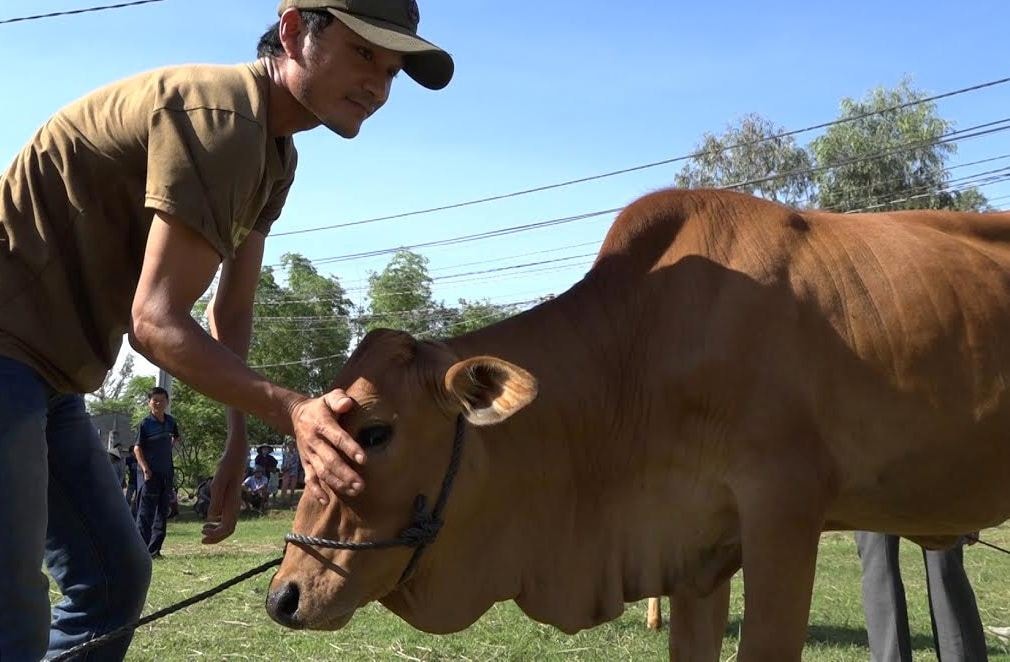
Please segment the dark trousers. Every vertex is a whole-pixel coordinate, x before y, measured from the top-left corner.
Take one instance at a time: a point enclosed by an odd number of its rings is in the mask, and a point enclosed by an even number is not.
[[[126,475],[127,483],[125,497],[130,507],[131,513],[135,521],[137,514],[137,501],[138,483],[140,479],[138,466],[135,461],[126,462]]]
[[[171,481],[170,477],[159,473],[152,473],[151,478],[141,483],[138,499],[137,520],[138,529],[143,541],[147,544],[149,553],[153,555],[159,553],[166,536],[166,529],[170,506],[170,491]]]
[[[911,662],[912,656],[904,588],[902,583],[898,559],[899,537],[878,533],[856,532],[855,537],[863,569],[862,592],[872,662]],[[959,545],[948,550],[938,551],[924,551],[928,597],[937,659],[941,662],[983,662],[989,658],[974,593],[963,566],[963,548]]]

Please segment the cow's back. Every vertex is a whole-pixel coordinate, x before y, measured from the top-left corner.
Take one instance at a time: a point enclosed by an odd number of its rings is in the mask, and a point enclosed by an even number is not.
[[[723,467],[764,452],[799,452],[830,464],[839,499],[829,515],[831,526],[937,533],[973,522],[979,526],[1001,521],[1010,507],[1010,494],[993,495],[991,484],[1010,480],[1010,399],[1006,393],[1010,365],[1010,214],[911,212],[849,215],[798,211],[747,196],[723,191],[662,191],[635,202],[615,221],[589,279],[598,282],[628,325],[626,357],[632,357],[642,376],[633,392],[650,394],[650,433],[660,445],[662,435],[693,438],[699,452],[722,455],[698,462]]]

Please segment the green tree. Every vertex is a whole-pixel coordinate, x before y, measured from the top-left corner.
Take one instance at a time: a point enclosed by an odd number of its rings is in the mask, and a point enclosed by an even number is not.
[[[154,377],[134,374],[134,357],[128,354],[119,370],[108,374],[101,387],[86,398],[88,413],[93,416],[116,413],[128,415],[133,425],[137,425],[141,419],[149,413],[147,407],[147,394],[155,384]]]
[[[407,250],[400,250],[393,257],[382,272],[372,274],[369,279],[369,304],[358,321],[362,333],[379,328],[402,330],[420,338],[444,337],[460,335],[494,323],[517,313],[518,307],[492,304],[488,300],[478,301],[458,300],[458,307],[451,307],[433,298],[427,258]]]
[[[675,186],[683,188],[714,187],[731,187],[772,200],[795,206],[806,204],[811,197],[813,182],[810,174],[811,158],[805,149],[797,145],[792,137],[774,137],[784,132],[783,128],[756,114],[748,114],[736,125],[730,125],[720,137],[706,132],[695,151],[700,154],[685,166],[675,177]]]
[[[419,336],[439,335],[451,317],[451,313],[433,300],[427,257],[401,248],[393,257],[382,272],[372,274],[369,278],[369,302],[367,310],[361,321],[364,331],[385,328],[400,330]]]
[[[100,388],[91,394],[87,400],[89,413],[96,414],[120,412],[114,407],[121,397],[126,386],[133,375],[134,367],[134,359],[132,354],[127,354],[118,372],[110,371],[106,376]]]
[[[171,414],[179,422],[182,442],[177,446],[175,455],[176,483],[184,490],[191,492],[202,478],[212,475],[216,468],[217,462],[223,452],[227,428],[223,406],[197,392],[187,385],[178,380],[174,380],[171,407]]]
[[[516,305],[503,305],[493,304],[486,300],[482,301],[469,301],[465,299],[458,299],[459,308],[448,309],[443,330],[447,336],[458,336],[490,325],[514,315],[520,311]]]
[[[918,103],[893,111],[881,112],[888,108],[923,100],[927,95],[913,88],[906,78],[894,89],[876,88],[862,100],[843,99],[839,119],[858,118],[828,128],[823,135],[812,141],[810,148],[819,169],[815,176],[818,207],[840,211],[865,210],[876,211],[919,208],[975,210],[987,208],[986,197],[976,189],[946,190],[949,179],[948,162],[958,148],[953,142],[941,142],[941,138],[952,130],[953,123],[939,116],[933,102]]]
[[[298,254],[286,254],[280,259],[288,277],[283,284],[273,269],[267,266],[262,270],[255,298],[254,321],[248,363],[272,381],[306,394],[320,394],[329,389],[337,371],[346,359],[352,333],[351,304],[338,280],[319,274],[310,261]],[[173,414],[179,420],[185,442],[178,449],[176,461],[180,485],[191,489],[200,478],[212,473],[223,450],[227,429],[223,407],[176,380],[173,396]],[[248,427],[250,446],[281,443],[280,436],[256,418],[250,417]],[[193,312],[206,327],[205,300]]]
[[[265,268],[262,273],[256,299],[256,317],[249,357],[250,365],[263,367],[259,369],[266,377],[288,388],[309,394],[320,394],[329,389],[335,374],[346,360],[352,335],[351,304],[337,278],[322,276],[307,258],[296,254],[284,254],[281,262],[287,270],[287,285],[278,284],[273,269]]]

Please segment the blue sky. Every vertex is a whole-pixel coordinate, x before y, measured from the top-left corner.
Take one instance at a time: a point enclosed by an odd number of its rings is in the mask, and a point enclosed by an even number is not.
[[[422,34],[453,53],[458,71],[450,87],[440,92],[425,91],[405,76],[397,79],[389,104],[366,124],[359,138],[349,142],[321,129],[295,137],[301,156],[297,181],[276,232],[310,228],[433,207],[601,173],[689,153],[705,131],[719,132],[746,112],[757,112],[790,130],[834,119],[843,96],[860,97],[876,85],[892,86],[909,74],[917,87],[936,94],[1009,75],[1000,53],[1010,15],[1010,4],[993,0],[955,4],[933,0],[914,2],[715,2],[563,0],[550,1],[420,0]],[[7,66],[0,115],[0,158],[5,166],[53,110],[102,84],[152,67],[189,62],[233,63],[253,59],[256,39],[276,16],[274,0],[169,0],[139,7],[0,26],[0,51]],[[680,163],[579,185],[446,212],[269,239],[266,263],[276,263],[284,252],[295,251],[314,259],[417,243],[622,206],[639,195],[670,183]],[[593,252],[612,219],[606,216],[498,238],[423,251],[435,276],[569,257],[535,272],[506,271],[488,276],[436,280],[435,297],[451,303],[460,297],[510,303],[564,290],[581,276],[590,258],[572,257]],[[1010,115],[1010,84],[940,102],[939,113],[964,128]],[[320,265],[320,270],[338,276],[358,303],[369,271],[382,269],[387,257]],[[2,0],[0,19],[107,3],[100,0]],[[1000,133],[963,143],[954,163],[1010,153],[1010,137]],[[1008,186],[983,189],[991,198],[1009,193]]]

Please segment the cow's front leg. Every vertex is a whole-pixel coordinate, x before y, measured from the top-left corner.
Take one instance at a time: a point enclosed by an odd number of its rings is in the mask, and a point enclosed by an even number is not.
[[[669,658],[671,662],[718,662],[720,655],[727,622],[730,596],[730,580],[728,579],[708,595],[703,597],[676,595],[670,597]]]
[[[806,637],[819,538],[823,523],[825,499],[820,482],[813,472],[803,475],[778,476],[772,471],[764,475],[764,480],[738,492],[742,544],[744,591],[744,618],[738,659],[742,662],[799,662]],[[762,474],[755,470],[752,480]]]

